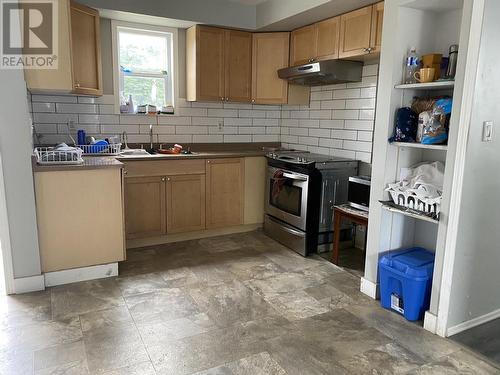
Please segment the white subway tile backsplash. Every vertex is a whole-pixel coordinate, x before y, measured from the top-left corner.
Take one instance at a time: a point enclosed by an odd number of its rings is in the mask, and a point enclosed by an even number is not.
[[[341,148],[342,146],[342,140],[334,139],[321,138],[320,140],[319,138],[319,146],[323,147],[332,148]]]
[[[176,126],[176,134],[208,134],[208,127],[204,126],[195,126],[191,125],[189,126]]]
[[[321,109],[345,109],[346,103],[346,101],[344,100],[328,100],[326,101],[321,101]]]
[[[86,113],[93,114],[98,113],[98,109],[97,105],[91,104],[74,104],[60,103],[56,103],[56,112],[59,113]]]
[[[55,103],[48,103],[38,102],[34,102],[31,104],[32,112],[36,112],[40,113],[40,112],[44,113],[48,113],[55,112]]]
[[[184,143],[197,142],[202,143],[281,142],[283,146],[318,153],[350,158],[370,162],[371,156],[378,74],[378,64],[363,66],[363,81],[354,83],[319,86],[311,88],[311,102],[307,105],[253,105],[249,103],[189,102],[185,99],[175,100],[175,115],[164,115],[154,116],[131,114],[116,114],[115,95],[105,95],[101,97],[81,97],[69,95],[28,95],[33,116],[34,127],[43,145],[63,141],[69,142],[68,136],[64,134],[68,121],[73,121],[76,128],[84,128],[89,135],[102,136],[116,134],[127,131],[130,143],[149,143],[149,125],[152,124],[154,133],[162,143]]]
[[[319,137],[326,138],[330,138],[331,134],[331,132],[329,129],[325,129],[321,128],[322,129],[316,128],[312,128],[310,129],[309,130],[309,136]]]
[[[367,120],[346,120],[345,123],[345,128],[348,129],[366,131],[372,131],[374,125],[373,121]]]
[[[191,125],[192,121],[191,117],[183,116],[170,116],[166,115],[164,116],[160,116],[156,119],[158,119],[158,124],[179,125]],[[152,116],[151,120],[155,119]]]
[[[211,109],[209,108],[207,112],[207,116],[212,117],[238,117],[238,110],[234,109]]]
[[[367,99],[350,99],[346,100],[346,109],[374,109],[375,107],[375,98],[369,98]]]
[[[224,139],[224,135],[193,135],[193,142],[196,143],[222,143]]]

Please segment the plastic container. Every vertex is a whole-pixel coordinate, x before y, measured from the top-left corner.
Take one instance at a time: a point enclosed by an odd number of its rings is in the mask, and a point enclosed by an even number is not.
[[[405,61],[404,71],[403,84],[413,84],[417,82],[414,76],[415,72],[419,70],[420,64],[419,58],[416,52],[416,47],[411,47]]]
[[[380,284],[381,304],[384,308],[396,311],[401,314],[409,321],[422,320],[425,312],[429,308],[430,302],[431,288],[434,263],[434,253],[422,248],[416,247],[407,249],[389,252],[381,257],[379,261],[379,276]]]

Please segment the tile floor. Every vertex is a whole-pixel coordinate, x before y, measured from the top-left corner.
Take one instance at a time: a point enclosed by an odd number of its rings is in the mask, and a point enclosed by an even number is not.
[[[500,370],[485,362],[452,341],[439,338],[395,314],[380,308],[378,304],[358,291],[359,279],[319,257],[303,258],[257,232],[184,242],[129,251],[127,261],[120,265],[120,277],[55,287],[43,292],[0,298],[0,374],[138,374],[254,375],[378,374],[498,374]]]

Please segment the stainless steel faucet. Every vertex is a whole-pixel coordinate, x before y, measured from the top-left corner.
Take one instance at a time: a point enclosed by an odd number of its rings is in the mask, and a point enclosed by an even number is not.
[[[122,134],[122,137],[124,145],[124,149],[127,150],[129,149],[128,142],[128,138],[127,133],[125,130]]]

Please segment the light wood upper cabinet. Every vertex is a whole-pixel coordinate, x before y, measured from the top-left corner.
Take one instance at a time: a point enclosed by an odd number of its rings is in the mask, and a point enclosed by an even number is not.
[[[381,46],[382,32],[383,20],[384,6],[384,2],[380,2],[373,5],[372,8],[371,34],[371,38],[370,47],[372,48],[372,52],[380,52]]]
[[[186,37],[187,45],[186,55],[187,79],[187,100],[192,101],[220,101],[249,102],[251,98],[251,53],[252,44],[251,33],[197,25],[188,29]]]
[[[231,30],[225,30],[225,63],[224,67],[225,73],[225,100],[233,102],[249,102],[251,98],[252,60],[252,34],[248,32],[244,32]]]
[[[99,14],[97,10],[66,0],[58,0],[58,7],[58,69],[33,69],[25,70],[25,78],[28,88],[33,92],[73,93],[83,95],[92,95],[97,96],[102,95],[101,50],[99,19]]]
[[[290,65],[298,65],[319,60],[331,59],[338,58],[340,22],[340,17],[335,17],[298,29],[291,32],[290,55]]]
[[[125,221],[126,235],[127,239],[140,238],[158,236],[166,234],[167,227],[166,222],[167,217],[165,200],[166,196],[166,181],[165,177],[131,177],[125,179]]]
[[[224,99],[224,78],[225,74],[224,69],[224,50],[225,34],[223,29],[201,26],[193,26],[187,30],[186,39],[187,44],[186,48],[187,70],[187,99],[193,101],[197,100],[220,101]]]
[[[381,42],[381,37],[383,18],[384,3],[381,2],[376,4],[356,10],[340,16],[340,39],[339,58],[346,58],[365,55],[367,54],[380,52]]]
[[[210,159],[206,161],[206,224],[207,228],[213,228],[243,224],[244,202],[244,159],[232,158],[230,159]]]
[[[306,26],[291,32],[290,53],[290,65],[298,65],[303,64],[309,62],[316,57],[317,47],[317,32],[318,30],[316,24]]]
[[[335,17],[320,22],[316,24],[317,32],[317,40],[316,44],[317,46],[316,55],[315,59],[319,60],[334,59],[338,58],[339,50],[340,21],[340,17]]]
[[[100,31],[100,27],[99,14],[97,10],[72,2],[71,3],[71,41],[73,76],[73,91],[79,94],[102,95],[101,58]]]
[[[187,175],[171,176],[167,177],[167,233],[175,233],[200,230],[205,229],[205,186],[205,175],[196,175]]]
[[[283,104],[287,103],[288,91],[288,83],[278,77],[277,70],[288,66],[289,46],[289,33],[284,32],[282,33],[259,33],[253,34],[252,84],[252,102],[262,104]]]
[[[368,50],[370,44],[372,10],[372,6],[369,6],[341,15],[340,38],[340,42],[339,57],[342,58],[354,56],[359,56],[370,52]]]

